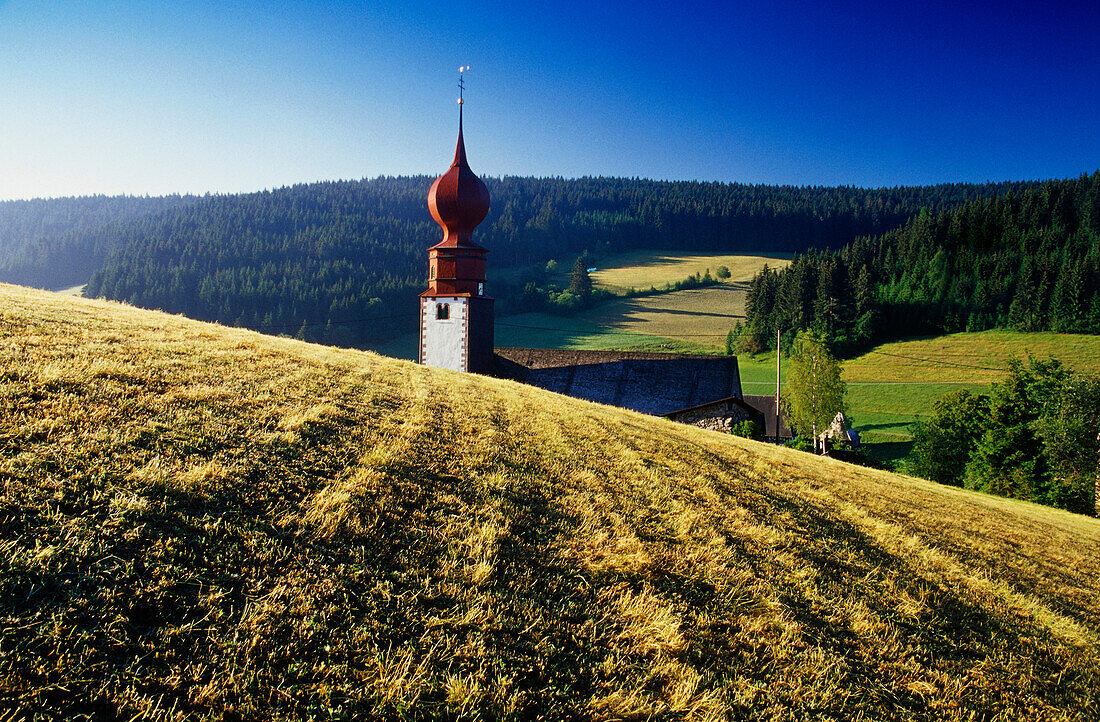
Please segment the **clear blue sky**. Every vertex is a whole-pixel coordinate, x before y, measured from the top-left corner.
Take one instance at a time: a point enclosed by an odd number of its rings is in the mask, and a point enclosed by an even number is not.
[[[468,63],[466,134],[470,163],[480,175],[605,175],[811,185],[881,185],[1069,177],[1100,168],[1100,3],[892,2],[555,2],[226,2],[0,0],[0,199],[97,193],[237,192],[311,181],[444,171],[454,150],[457,67]]]

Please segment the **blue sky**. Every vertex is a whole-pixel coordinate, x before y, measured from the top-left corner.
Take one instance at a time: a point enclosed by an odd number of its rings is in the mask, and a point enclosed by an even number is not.
[[[126,2],[0,0],[0,199],[99,193],[237,192],[315,181],[444,171],[454,149],[457,67],[468,63],[466,134],[470,163],[480,175],[620,176],[811,185],[883,185],[1069,177],[1100,167],[1100,3],[953,3],[650,2],[615,3],[305,2]]]

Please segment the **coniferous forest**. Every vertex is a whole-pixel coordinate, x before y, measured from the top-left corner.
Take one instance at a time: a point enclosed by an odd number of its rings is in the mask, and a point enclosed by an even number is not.
[[[0,280],[56,288],[88,281],[86,293],[194,317],[348,346],[364,346],[415,329],[414,296],[423,288],[427,249],[441,234],[426,211],[425,196],[433,178],[421,176],[307,184],[250,194],[156,199],[101,198],[67,200],[99,204],[97,213],[66,226],[62,221],[71,211],[59,200],[0,203],[0,239],[27,236],[20,228],[36,227],[32,241],[0,247]],[[805,251],[840,247],[856,238],[875,236],[899,227],[924,210],[935,218],[969,201],[986,201],[1029,187],[1029,183],[964,184],[876,189],[774,186],[603,178],[507,178],[486,180],[494,205],[474,238],[490,250],[490,269],[545,263],[552,258],[569,264],[576,255],[642,248],[694,251]],[[491,276],[490,291],[498,300],[498,313],[523,309],[525,282],[511,286]]]
[[[182,207],[199,200],[193,196],[136,197],[120,196],[89,196],[81,197],[0,202],[0,281],[56,290],[85,283],[95,271],[102,267],[119,242],[127,226],[145,216]]]
[[[952,209],[923,210],[903,226],[876,236],[863,236],[837,250],[814,251],[797,257],[791,266],[781,271],[765,270],[752,281],[747,302],[747,320],[739,332],[738,347],[746,351],[765,347],[777,328],[789,333],[808,328],[829,337],[840,354],[851,353],[879,340],[919,334],[985,330],[996,327],[1030,331],[1100,333],[1100,172],[1071,180],[1051,181],[1002,196],[981,198]]]

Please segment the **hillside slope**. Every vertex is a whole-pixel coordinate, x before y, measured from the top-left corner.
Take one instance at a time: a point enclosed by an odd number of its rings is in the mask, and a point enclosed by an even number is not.
[[[1100,521],[850,466],[485,378],[428,369],[366,353],[335,350],[103,303],[0,285],[0,705],[66,718],[243,719],[488,717],[930,719],[1031,719],[1096,718],[1100,685]]]

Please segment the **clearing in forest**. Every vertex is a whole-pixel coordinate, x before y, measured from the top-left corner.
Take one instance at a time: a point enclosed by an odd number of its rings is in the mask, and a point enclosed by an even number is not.
[[[791,263],[792,254],[779,253],[766,255],[717,253],[702,254],[662,251],[640,250],[611,255],[602,260],[598,270],[590,274],[594,285],[618,292],[626,291],[632,288],[643,290],[653,286],[660,289],[667,283],[674,284],[693,275],[703,276],[708,270],[715,279],[719,266],[725,266],[732,272],[728,282],[749,282],[766,264],[772,268],[784,268]]]

